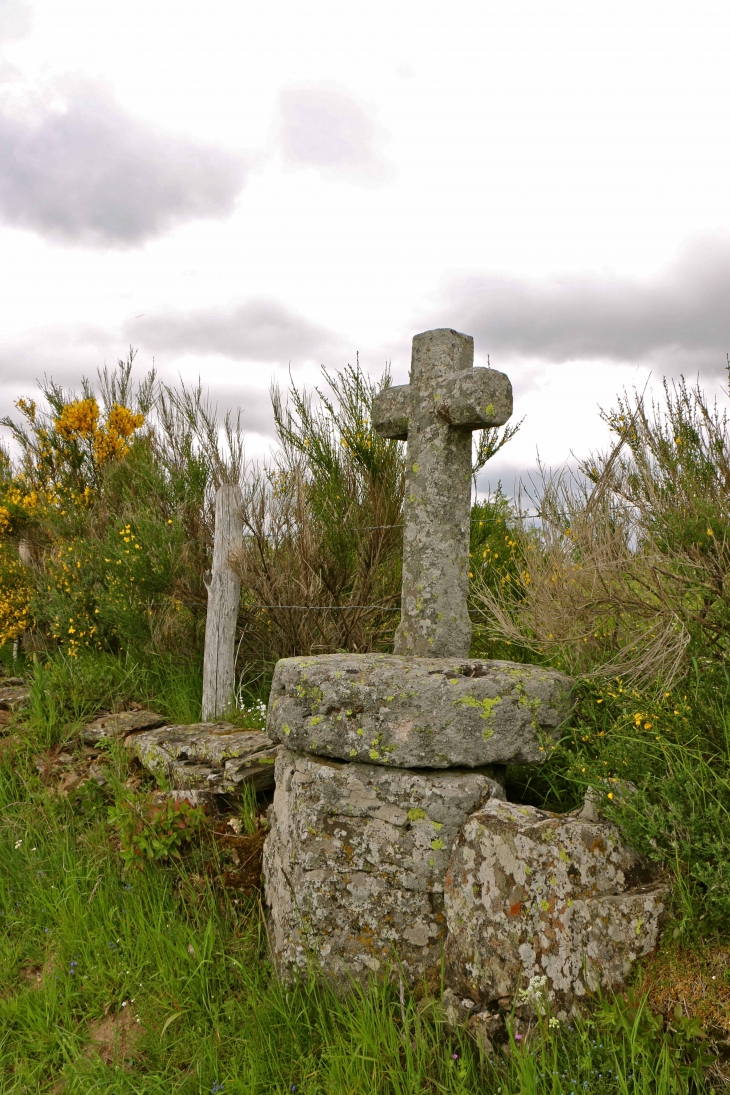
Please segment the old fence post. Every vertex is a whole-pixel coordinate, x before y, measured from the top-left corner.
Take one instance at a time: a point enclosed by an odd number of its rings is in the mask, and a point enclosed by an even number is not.
[[[235,637],[241,582],[228,565],[230,551],[240,546],[242,540],[241,491],[236,485],[224,484],[217,490],[215,512],[215,532],[212,571],[208,592],[203,675],[202,720],[208,721],[222,715],[231,702],[235,683]]]

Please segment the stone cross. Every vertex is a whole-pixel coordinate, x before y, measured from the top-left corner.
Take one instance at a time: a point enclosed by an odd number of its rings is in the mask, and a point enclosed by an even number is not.
[[[450,329],[436,329],[413,337],[410,384],[390,387],[377,395],[373,404],[373,426],[381,436],[408,441],[405,493],[401,621],[395,636],[395,654],[440,657],[469,657],[471,630],[467,604],[468,594],[472,461],[471,431],[504,424],[512,414],[512,390],[508,376],[491,369],[473,367],[473,338]]]

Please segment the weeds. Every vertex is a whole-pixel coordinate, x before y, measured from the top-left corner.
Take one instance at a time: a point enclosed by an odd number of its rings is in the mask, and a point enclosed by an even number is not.
[[[183,846],[199,833],[205,819],[205,812],[199,807],[192,806],[185,798],[177,800],[165,798],[161,801],[152,793],[124,795],[109,810],[109,823],[120,834],[120,855],[126,868],[141,870],[149,864],[171,857],[179,858]]]

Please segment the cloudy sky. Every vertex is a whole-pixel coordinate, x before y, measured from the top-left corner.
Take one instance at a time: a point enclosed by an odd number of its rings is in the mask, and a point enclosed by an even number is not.
[[[477,359],[509,373],[523,430],[488,471],[509,485],[540,456],[553,466],[602,442],[596,407],[610,404],[617,390],[685,372],[720,391],[730,342],[730,6],[721,0],[596,0],[466,0],[345,4],[338,0],[205,0],[0,0],[0,414],[45,373],[70,385],[136,346],[141,367],[154,362],[165,378],[201,379],[221,406],[241,405],[251,456],[262,455],[272,441],[267,389],[272,379],[312,384],[321,364],[334,369],[356,358],[375,376],[390,360],[395,381],[406,381],[413,333],[445,325],[474,335]]]

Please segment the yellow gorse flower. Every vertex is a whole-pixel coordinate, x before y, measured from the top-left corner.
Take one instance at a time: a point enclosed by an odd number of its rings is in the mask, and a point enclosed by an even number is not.
[[[128,448],[128,439],[144,422],[144,414],[136,413],[116,402],[107,413],[105,423],[100,423],[100,413],[98,404],[94,396],[86,399],[73,401],[65,406],[55,422],[59,434],[67,441],[76,441],[80,439],[91,443],[94,463],[100,465],[111,459],[118,459],[126,455]]]
[[[56,428],[64,439],[71,440],[78,436],[85,439],[92,437],[96,431],[99,414],[99,408],[96,400],[92,397],[84,400],[78,400],[65,405],[60,415],[56,421]]]

